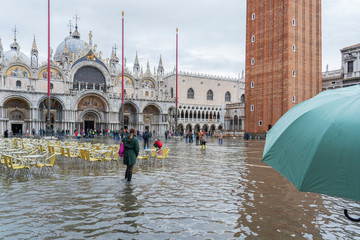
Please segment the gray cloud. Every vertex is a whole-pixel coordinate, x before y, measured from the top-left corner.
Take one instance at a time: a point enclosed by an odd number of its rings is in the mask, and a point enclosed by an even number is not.
[[[91,29],[93,33],[93,40],[105,57],[110,57],[112,45],[117,44],[118,50],[117,54],[121,57],[121,12],[125,10],[125,53],[128,67],[132,68],[137,50],[140,62],[145,69],[148,59],[152,70],[157,65],[161,54],[166,72],[171,71],[175,65],[175,28],[179,27],[179,68],[184,71],[196,72],[235,77],[245,68],[245,38],[246,4],[245,0],[235,0],[217,1],[213,0],[181,1],[161,0],[149,1],[141,0],[125,1],[65,0],[59,1],[51,0],[51,46],[55,51],[57,46],[70,33],[67,24],[77,11],[80,17],[79,31],[83,40],[88,41],[88,34]],[[14,0],[2,5],[2,15],[0,23],[0,36],[6,51],[13,40],[12,28],[16,24],[19,30],[18,40],[24,53],[29,54],[35,33],[41,60],[45,62],[47,51],[47,1]],[[340,56],[339,49],[359,42],[360,33],[356,30],[360,17],[357,11],[360,5],[359,0],[323,0],[323,70],[328,63],[332,70],[340,67]]]

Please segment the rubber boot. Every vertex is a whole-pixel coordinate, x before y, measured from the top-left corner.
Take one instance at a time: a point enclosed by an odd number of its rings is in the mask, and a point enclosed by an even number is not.
[[[125,178],[123,180],[124,182],[127,178],[128,180],[129,171],[127,169],[125,173]]]
[[[206,150],[206,145],[204,145],[204,149]]]
[[[128,171],[128,178],[127,176],[128,181],[131,181],[132,175],[132,171]]]

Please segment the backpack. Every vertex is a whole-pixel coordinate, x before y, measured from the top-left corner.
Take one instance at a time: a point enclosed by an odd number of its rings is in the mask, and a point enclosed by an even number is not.
[[[143,138],[146,142],[148,139],[148,133],[146,131],[143,135]]]

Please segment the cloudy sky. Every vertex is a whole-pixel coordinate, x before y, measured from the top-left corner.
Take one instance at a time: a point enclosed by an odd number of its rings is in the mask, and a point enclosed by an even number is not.
[[[179,27],[179,69],[185,71],[235,77],[245,68],[245,20],[246,0],[184,0],[180,1],[162,0],[135,0],[129,1],[101,0],[51,0],[51,46],[55,51],[57,47],[69,33],[68,23],[70,19],[74,24],[74,16],[77,11],[80,18],[79,24],[79,31],[83,40],[88,42],[88,34],[91,29],[93,36],[93,43],[97,44],[104,57],[110,57],[112,47],[116,44],[118,48],[117,55],[121,57],[121,11],[125,11],[125,55],[128,67],[132,68],[137,50],[141,66],[145,67],[149,59],[151,69],[158,65],[160,54],[167,73],[175,67],[175,38],[176,28]],[[12,0],[1,4],[0,29],[0,35],[5,51],[9,50],[9,46],[13,41],[13,29],[15,24],[18,30],[17,39],[24,53],[29,54],[33,38],[35,34],[40,54],[40,61],[45,61],[47,52],[47,0]],[[359,29],[360,17],[358,11],[360,7],[360,0],[323,0],[322,4],[323,56],[323,71],[328,63],[330,69],[340,69],[340,49],[360,42],[360,33]]]

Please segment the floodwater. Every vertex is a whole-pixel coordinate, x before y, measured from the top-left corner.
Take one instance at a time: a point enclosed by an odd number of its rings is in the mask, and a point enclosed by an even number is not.
[[[48,177],[27,179],[21,177],[11,178],[2,171],[0,175],[0,239],[181,239],[360,239],[360,224],[348,221],[342,214],[345,206],[355,218],[360,215],[360,205],[356,202],[318,194],[299,192],[293,185],[274,170],[261,162],[264,141],[258,140],[247,143],[242,139],[225,139],[221,146],[213,139],[209,138],[207,150],[201,151],[199,146],[179,140],[163,141],[164,145],[170,147],[169,158],[164,162],[138,164],[134,169],[133,182],[122,182],[125,168],[122,164],[119,169],[116,164],[107,169],[86,169],[80,165],[59,163],[55,169],[56,173]]]

